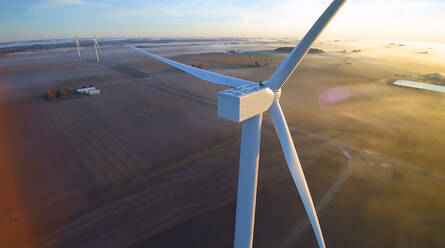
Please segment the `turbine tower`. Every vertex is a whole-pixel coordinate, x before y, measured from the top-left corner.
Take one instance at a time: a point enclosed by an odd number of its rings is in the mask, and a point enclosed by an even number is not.
[[[177,68],[196,77],[209,82],[229,87],[230,88],[217,94],[217,110],[220,117],[241,124],[241,139],[239,173],[236,213],[234,248],[252,248],[253,239],[258,173],[262,117],[264,112],[268,111],[270,115],[289,169],[313,229],[319,247],[324,248],[325,244],[315,208],[312,199],[286,120],[279,102],[282,86],[286,83],[316,39],[347,0],[334,0],[315,23],[304,37],[279,66],[270,78],[261,84],[200,69],[176,62],[148,52],[133,46],[128,46],[133,49]]]
[[[75,41],[78,52],[78,55],[80,59],[81,57],[81,48],[80,43],[78,39],[78,37],[76,37],[76,41]]]
[[[96,35],[95,35],[93,40],[96,56],[97,62],[101,61],[99,59],[99,54],[101,54],[100,46],[99,45],[97,41]]]

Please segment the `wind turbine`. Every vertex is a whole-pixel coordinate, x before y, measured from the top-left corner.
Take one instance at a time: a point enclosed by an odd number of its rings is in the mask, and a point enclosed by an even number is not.
[[[78,39],[78,37],[76,37],[76,41],[75,41],[78,52],[78,55],[80,59],[81,57],[81,48],[80,43]]]
[[[99,54],[101,54],[100,46],[99,45],[97,41],[96,35],[95,35],[93,40],[94,44],[94,47],[95,49],[97,62],[99,62]]]
[[[232,77],[196,68],[167,59],[132,46],[128,46],[137,51],[175,67],[196,77],[209,82],[229,87],[230,88],[217,94],[217,110],[219,116],[237,123],[241,123],[241,140],[239,174],[236,212],[234,248],[252,248],[257,186],[262,116],[264,112],[268,111],[272,119],[273,125],[278,136],[288,167],[301,198],[320,248],[324,248],[325,244],[312,198],[284,115],[279,102],[282,87],[288,80],[319,35],[347,0],[334,0],[319,18],[304,37],[285,59],[268,80],[260,84],[250,81]]]

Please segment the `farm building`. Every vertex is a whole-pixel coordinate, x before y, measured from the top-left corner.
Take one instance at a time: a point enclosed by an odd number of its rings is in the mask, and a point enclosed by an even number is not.
[[[76,89],[76,92],[80,94],[88,94],[89,91],[96,90],[96,88],[94,87],[89,87],[85,88],[82,88]]]
[[[100,90],[94,89],[95,90],[90,90],[88,91],[88,95],[93,96],[94,95],[98,95],[102,92]]]

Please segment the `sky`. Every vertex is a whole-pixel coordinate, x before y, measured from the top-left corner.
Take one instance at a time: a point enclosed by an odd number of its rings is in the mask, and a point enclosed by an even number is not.
[[[226,0],[222,1],[196,0],[173,0],[169,1],[157,0],[44,0],[0,0],[0,42],[24,40],[83,37],[92,37],[96,33],[100,37],[262,37],[278,38],[282,37],[297,38],[302,37],[329,4],[331,0]],[[322,35],[321,39],[377,39],[405,41],[420,41],[445,43],[445,0],[348,0],[344,6]]]

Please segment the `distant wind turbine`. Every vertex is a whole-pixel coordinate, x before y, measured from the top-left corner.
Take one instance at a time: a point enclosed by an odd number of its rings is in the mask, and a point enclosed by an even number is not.
[[[94,44],[94,47],[95,49],[97,62],[101,61],[99,59],[99,54],[101,54],[100,46],[99,45],[97,41],[96,35],[95,35],[93,40]]]
[[[75,41],[78,52],[78,55],[80,59],[81,57],[81,48],[80,43],[78,39],[78,37],[76,37],[76,41]]]
[[[177,68],[208,82],[230,87],[226,90],[218,93],[217,102],[217,110],[219,116],[237,123],[241,123],[241,142],[238,189],[236,215],[234,248],[248,248],[252,247],[253,240],[257,186],[262,116],[265,111],[269,112],[276,132],[278,136],[287,164],[308,216],[320,248],[324,248],[325,244],[312,198],[284,115],[279,102],[282,87],[293,73],[316,39],[347,0],[334,0],[319,18],[304,37],[285,59],[269,79],[261,84],[200,69],[173,61],[132,46],[128,46],[133,49]]]

